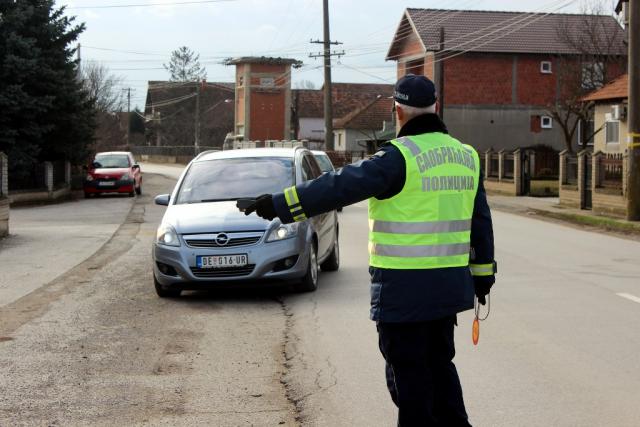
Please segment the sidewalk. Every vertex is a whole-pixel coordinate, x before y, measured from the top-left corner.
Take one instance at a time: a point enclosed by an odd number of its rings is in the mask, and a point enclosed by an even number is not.
[[[44,206],[12,208],[10,220],[10,235],[0,240],[0,306],[7,305],[28,294],[51,281],[88,258],[107,242],[126,218],[135,199],[127,197],[103,197]]]
[[[640,236],[640,222],[632,222],[622,219],[617,218],[600,216],[593,213],[589,210],[582,210],[565,207],[559,205],[559,198],[523,197],[517,197],[493,195],[488,195],[489,206],[493,209],[505,212],[523,215],[536,215],[544,219],[544,218],[556,220],[599,230]]]

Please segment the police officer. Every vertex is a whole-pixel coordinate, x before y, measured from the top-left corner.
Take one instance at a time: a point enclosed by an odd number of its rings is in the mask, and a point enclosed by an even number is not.
[[[457,313],[473,308],[474,294],[483,305],[494,281],[495,267],[492,222],[483,185],[478,154],[473,148],[454,139],[436,114],[436,91],[433,83],[425,76],[407,75],[396,83],[394,95],[395,114],[400,128],[397,138],[387,143],[371,158],[285,190],[281,193],[261,196],[245,211],[247,215],[254,211],[266,220],[278,216],[283,223],[298,221],[369,198],[369,239],[371,290],[371,319],[377,323],[380,350],[386,361],[387,384],[393,401],[398,406],[398,426],[469,426],[458,375],[454,363],[454,327]]]

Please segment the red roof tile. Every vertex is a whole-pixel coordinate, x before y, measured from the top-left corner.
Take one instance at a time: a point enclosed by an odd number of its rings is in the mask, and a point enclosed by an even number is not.
[[[595,101],[619,99],[623,99],[628,98],[628,74],[624,74],[601,88],[589,94],[582,98],[585,101]]]
[[[392,121],[392,114],[391,110],[393,105],[394,100],[386,97],[380,97],[369,102],[340,119],[334,121],[334,127],[338,129],[382,129],[384,121]]]

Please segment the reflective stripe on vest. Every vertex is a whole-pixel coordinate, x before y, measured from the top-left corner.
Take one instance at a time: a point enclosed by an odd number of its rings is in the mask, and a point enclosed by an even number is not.
[[[469,266],[471,220],[479,176],[480,165],[478,156],[474,149],[461,143],[448,135],[440,133],[429,133],[421,135],[401,138],[391,141],[402,153],[406,166],[405,185],[400,193],[389,199],[381,200],[373,198],[369,200],[369,240],[370,266],[394,269],[424,269]]]

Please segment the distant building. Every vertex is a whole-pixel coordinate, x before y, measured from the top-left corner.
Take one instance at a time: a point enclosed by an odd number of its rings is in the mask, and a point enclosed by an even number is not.
[[[595,103],[594,128],[600,131],[595,134],[594,141],[594,152],[601,151],[605,153],[624,153],[628,147],[629,137],[627,116],[628,98],[628,75],[626,74],[601,88],[582,99],[587,102],[591,101]]]
[[[587,19],[596,20],[598,27],[614,41],[606,55],[626,56],[626,48],[623,43],[624,33],[616,20],[611,16],[473,11],[463,10],[407,9],[402,17],[385,59],[397,62],[397,77],[410,73],[426,75],[438,83],[443,76],[438,73],[437,60],[444,59],[444,117],[451,134],[481,151],[491,148],[498,150],[543,144],[564,149],[564,139],[560,127],[548,116],[547,107],[563,95],[565,88],[560,77],[564,63],[560,58],[577,61],[581,51],[562,39],[559,34],[563,27],[569,35],[578,37]],[[581,64],[584,73],[602,68],[600,64]],[[445,34],[444,53],[438,53],[441,27]],[[608,77],[613,78],[623,73],[623,69],[608,71]]]
[[[206,82],[185,82],[149,81],[144,114],[148,144],[154,146],[191,146],[195,144],[196,112],[199,97],[200,135],[200,147],[222,147],[226,135],[234,131],[234,113],[233,108],[235,96],[234,83]]]

